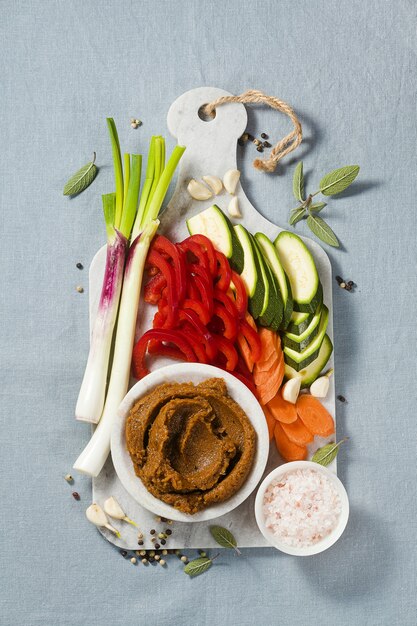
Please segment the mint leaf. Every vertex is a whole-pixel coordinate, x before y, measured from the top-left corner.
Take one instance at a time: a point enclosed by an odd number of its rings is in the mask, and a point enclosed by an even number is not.
[[[347,441],[347,437],[336,443],[330,443],[317,450],[313,456],[311,460],[315,462],[324,466],[328,466],[336,457],[339,451],[340,445],[346,441]]]
[[[307,224],[310,229],[320,240],[329,245],[335,247],[339,247],[339,242],[335,234],[325,221],[321,218],[319,216],[309,215],[307,219]]]
[[[360,169],[358,165],[354,165],[350,166],[346,166],[333,171],[324,176],[320,182],[320,190],[322,194],[328,196],[335,195],[343,191],[354,181],[358,174]]]
[[[210,532],[213,537],[218,544],[224,548],[233,549],[240,555],[240,552],[237,547],[237,543],[232,533],[227,529],[223,527],[219,526],[210,526]]]
[[[208,570],[211,566],[213,562],[216,557],[211,558],[209,557],[200,557],[193,560],[186,564],[184,568],[184,572],[191,577],[197,576],[203,573]]]

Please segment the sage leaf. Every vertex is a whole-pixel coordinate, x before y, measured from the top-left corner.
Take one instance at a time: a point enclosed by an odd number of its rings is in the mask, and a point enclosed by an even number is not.
[[[301,160],[297,165],[294,172],[293,181],[293,193],[296,199],[300,201],[300,202],[304,201],[304,182],[303,167],[303,163]]]
[[[328,466],[336,457],[339,451],[340,445],[346,441],[347,441],[347,437],[336,443],[330,443],[317,450],[313,456],[312,461],[324,466]]]
[[[339,242],[335,234],[325,221],[321,218],[319,216],[309,215],[307,219],[307,224],[310,229],[320,240],[329,245],[335,247],[339,247]]]
[[[318,202],[318,203],[310,205],[309,207],[309,211],[316,213],[320,212],[323,208],[327,206],[327,203],[322,202]]]
[[[343,191],[354,181],[358,174],[360,169],[358,165],[354,165],[350,166],[346,166],[335,170],[325,175],[320,182],[320,190],[322,194],[328,196],[335,195]]]
[[[213,537],[218,544],[222,547],[236,550],[237,554],[241,554],[237,547],[237,543],[235,538],[231,532],[227,529],[223,527],[219,526],[210,526],[210,532]]]
[[[191,577],[197,576],[205,572],[211,567],[214,560],[218,556],[217,554],[214,558],[206,557],[200,557],[193,560],[186,564],[184,568],[184,572]]]
[[[94,151],[93,160],[81,168],[69,179],[64,188],[63,193],[65,195],[69,195],[73,196],[78,194],[85,190],[93,181],[97,174],[98,170],[95,164],[96,154]]]
[[[300,221],[304,216],[307,210],[303,207],[299,207],[292,210],[291,211],[289,221],[289,225],[293,225]]]

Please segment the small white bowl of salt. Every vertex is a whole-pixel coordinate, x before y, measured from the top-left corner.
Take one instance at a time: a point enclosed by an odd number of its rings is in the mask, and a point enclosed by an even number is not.
[[[259,487],[255,502],[255,515],[259,529],[268,542],[281,551],[291,555],[306,556],[317,554],[327,549],[337,541],[345,529],[349,515],[349,503],[346,491],[342,483],[334,473],[322,465],[307,461],[296,461],[281,465],[268,474]]]

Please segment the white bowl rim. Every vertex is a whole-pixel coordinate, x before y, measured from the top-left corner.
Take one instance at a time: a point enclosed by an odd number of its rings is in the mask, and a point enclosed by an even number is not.
[[[136,383],[127,394],[119,407],[111,436],[111,452],[115,470],[124,488],[139,504],[156,515],[181,522],[200,522],[217,518],[233,510],[249,497],[261,479],[267,463],[269,450],[269,438],[267,424],[261,407],[252,392],[239,380],[231,374],[211,365],[192,363],[178,363],[157,369]],[[165,382],[199,382],[214,377],[221,378],[226,382],[229,393],[247,414],[257,434],[257,448],[253,465],[242,487],[228,500],[211,506],[204,510],[191,515],[183,513],[151,495],[134,472],[130,456],[125,446],[124,427],[126,417],[134,402],[141,396],[156,386]]]
[[[294,461],[292,462],[284,463],[273,470],[265,477],[258,489],[255,501],[255,516],[258,527],[260,531],[267,541],[277,549],[287,554],[295,556],[308,556],[320,553],[331,547],[340,538],[346,527],[349,516],[349,502],[347,493],[343,484],[334,472],[321,464],[309,461]],[[297,547],[289,546],[283,542],[278,540],[265,526],[264,522],[263,505],[264,495],[267,488],[273,480],[289,472],[305,468],[310,468],[321,473],[331,480],[339,495],[341,502],[341,512],[338,523],[331,533],[322,540],[312,546],[302,547]]]

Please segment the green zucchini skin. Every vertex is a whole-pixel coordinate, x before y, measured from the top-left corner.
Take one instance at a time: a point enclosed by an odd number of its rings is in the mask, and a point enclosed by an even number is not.
[[[300,335],[304,333],[307,329],[313,319],[314,315],[310,313],[304,313],[307,317],[302,321],[298,324],[291,322],[287,325],[286,332],[296,335]],[[299,312],[294,312],[297,313]]]
[[[329,319],[329,309],[324,305],[321,313],[318,333],[301,352],[292,349],[287,346],[284,347],[284,359],[287,364],[297,371],[301,370],[308,366],[311,362],[315,360],[319,353],[321,345],[324,339]]]
[[[333,345],[327,333],[324,338],[318,354],[315,360],[314,360],[307,366],[300,370],[293,369],[287,362],[285,365],[285,376],[286,380],[299,376],[301,377],[301,388],[307,388],[318,378],[328,362],[333,351]]]
[[[294,311],[301,312],[314,313],[319,305],[323,303],[323,289],[320,281],[316,292],[312,299],[309,303],[301,303],[294,300]]]
[[[303,333],[298,335],[287,332],[289,331],[283,333],[283,345],[299,352],[303,351],[312,341],[315,338],[319,331],[320,323],[322,312],[322,304],[318,308],[309,325]]]

